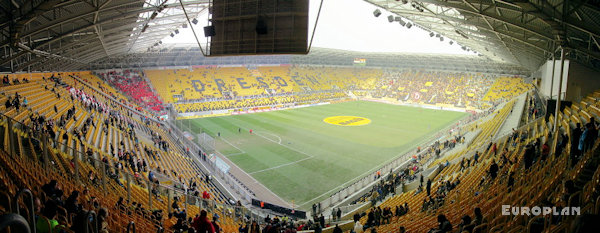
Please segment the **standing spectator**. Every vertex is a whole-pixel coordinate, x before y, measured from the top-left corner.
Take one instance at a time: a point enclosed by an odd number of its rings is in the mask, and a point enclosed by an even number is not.
[[[319,218],[319,222],[321,226],[325,226],[325,219],[322,213]]]
[[[219,221],[217,216],[213,216],[213,221],[211,223],[214,229],[214,232],[216,233],[220,233],[221,231],[219,224],[218,226],[218,221]]]
[[[65,207],[69,214],[76,213],[78,212],[79,208],[78,202],[79,192],[75,190],[71,194],[67,199],[65,203]]]
[[[429,179],[428,178],[426,186],[427,196],[430,196],[431,192],[431,180]]]
[[[481,212],[481,209],[478,207],[477,206],[474,210],[474,217],[475,217],[474,221],[474,225],[475,227],[482,224],[487,222],[487,221],[484,217]]]
[[[356,233],[363,233],[363,227],[359,220],[360,220],[360,215],[356,214],[353,218],[354,218],[354,223],[353,232]]]
[[[534,154],[535,152],[535,148],[530,144],[526,146],[524,154],[524,165],[526,170],[530,168],[533,162]]]
[[[333,228],[333,233],[343,233],[342,229],[337,225],[339,224],[336,224],[334,230]]]
[[[98,213],[98,221],[99,233],[109,233],[108,228],[108,223],[106,220],[106,219],[108,216],[108,212],[106,208],[101,208]]]
[[[256,221],[253,221],[250,227],[250,229],[249,233],[260,233],[260,227],[257,223]],[[198,233],[200,233],[199,230]]]
[[[496,178],[498,170],[499,170],[498,164],[493,159],[491,166],[490,164],[489,173],[492,181],[493,180]]]
[[[213,225],[208,219],[206,210],[201,210],[199,218],[197,220],[196,224],[194,224],[196,227],[196,232],[201,233],[215,233],[215,229]],[[250,233],[260,233],[260,231],[254,231],[256,222],[253,222],[252,225]]]
[[[334,222],[335,220],[336,222],[336,216],[337,218],[336,211],[333,207],[332,209],[331,215]]]

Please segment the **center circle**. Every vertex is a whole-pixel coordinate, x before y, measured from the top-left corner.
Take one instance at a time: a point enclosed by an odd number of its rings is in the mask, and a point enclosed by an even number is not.
[[[332,116],[323,119],[324,122],[329,124],[343,126],[360,126],[370,124],[371,120],[367,118],[355,116]]]

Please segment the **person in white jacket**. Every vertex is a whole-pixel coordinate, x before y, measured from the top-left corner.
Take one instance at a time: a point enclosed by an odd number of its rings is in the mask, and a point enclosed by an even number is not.
[[[363,227],[361,223],[359,222],[361,221],[356,220],[354,224],[353,232],[356,233],[363,233]]]

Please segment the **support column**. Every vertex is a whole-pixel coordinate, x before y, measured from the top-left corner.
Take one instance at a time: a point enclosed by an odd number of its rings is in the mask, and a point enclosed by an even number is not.
[[[561,64],[560,71],[559,76],[560,74],[557,98],[554,121],[553,126],[554,124],[553,133],[553,151],[555,154],[556,150],[556,146],[558,141],[559,125],[560,127],[559,119],[561,103],[562,98],[561,98],[563,78],[565,60],[565,51],[564,47],[561,47]]]
[[[47,173],[49,170],[49,164],[48,147],[48,136],[45,134],[43,134],[42,137],[42,151],[43,161],[44,167]]]
[[[131,200],[131,178],[129,174],[124,172],[122,173],[125,175],[127,184],[127,200],[129,204]]]
[[[554,84],[555,72],[555,62],[556,64],[555,57],[556,49],[553,49],[552,58],[552,63],[551,80],[551,84],[550,89],[549,98],[552,99],[553,88]]]
[[[147,185],[147,188],[149,197],[149,201],[148,205],[149,205],[148,209],[152,209],[152,183],[149,179],[147,182],[148,187]]]
[[[77,153],[73,153],[74,166],[75,172],[75,178],[78,182],[80,180],[79,171],[79,157]],[[68,150],[68,147],[67,148]],[[74,149],[73,150],[74,152]]]
[[[172,213],[171,204],[172,197],[171,196],[171,190],[169,189],[167,189],[167,201],[168,213]]]
[[[184,205],[186,212],[188,209],[188,203],[189,199],[187,191],[187,189],[184,194],[185,194],[184,197],[185,195],[184,202],[185,200]]]
[[[15,157],[16,155],[15,144],[15,140],[13,130],[13,123],[11,119],[7,117],[6,116],[7,121],[8,137],[9,135],[8,141],[9,139],[9,152],[12,157]]]
[[[106,164],[102,162],[100,162],[101,166],[102,180],[101,179],[102,183],[102,186],[104,191],[106,191],[106,181],[107,177],[106,172]],[[98,161],[93,160],[95,164]]]

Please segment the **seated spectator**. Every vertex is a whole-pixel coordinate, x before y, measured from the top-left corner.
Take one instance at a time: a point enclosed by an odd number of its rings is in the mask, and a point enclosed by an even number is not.
[[[42,186],[42,189],[46,195],[48,197],[52,199],[60,198],[61,197],[63,193],[58,186],[57,181],[58,180],[51,180],[49,183]]]
[[[459,225],[459,232],[461,232],[461,233],[465,231],[470,232],[473,230],[474,226],[474,225],[471,224],[472,220],[470,216],[469,215],[465,215],[461,218],[461,222]]]
[[[41,215],[47,219],[50,225],[46,224],[44,218],[38,218],[36,222],[36,226],[37,232],[42,233],[51,233],[53,232],[55,227],[59,225],[58,221],[55,218],[57,214],[58,206],[56,202],[52,200],[48,200],[45,204]]]
[[[451,223],[447,220],[446,216],[442,214],[439,214],[437,218],[438,224],[439,224],[437,229],[434,228],[429,231],[431,233],[445,233],[450,232],[452,231],[452,227]]]

